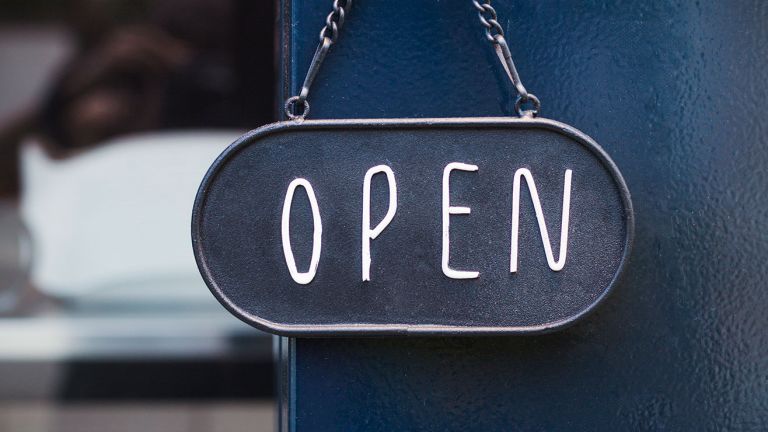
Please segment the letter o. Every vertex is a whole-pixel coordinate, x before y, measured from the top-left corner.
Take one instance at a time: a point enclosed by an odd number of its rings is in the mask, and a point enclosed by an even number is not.
[[[317,201],[312,187],[308,180],[299,178],[292,181],[289,186],[286,195],[282,211],[282,221],[281,225],[282,245],[285,258],[290,274],[294,281],[302,285],[309,284],[314,278],[316,274],[321,252],[322,228],[322,224]],[[311,207],[313,219],[313,240],[311,260],[309,268],[307,272],[299,272],[297,268],[290,241],[290,216],[293,196],[297,187],[302,186],[307,194]]]

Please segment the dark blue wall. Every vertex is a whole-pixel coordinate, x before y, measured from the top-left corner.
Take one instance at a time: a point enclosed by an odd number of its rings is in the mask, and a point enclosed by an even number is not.
[[[626,430],[768,430],[768,150],[768,3],[761,1],[593,1],[494,1],[525,85],[543,101],[543,116],[569,123],[597,139],[621,168],[632,193],[636,215],[636,246],[624,281],[593,315],[566,331],[546,336],[492,338],[295,340],[290,360],[291,392],[290,422],[296,431],[415,430],[621,431]],[[337,44],[333,48],[310,95],[312,118],[498,116],[511,113],[515,95],[483,34],[470,0],[357,0]],[[294,1],[289,14],[288,83],[295,92],[306,70],[331,1]]]

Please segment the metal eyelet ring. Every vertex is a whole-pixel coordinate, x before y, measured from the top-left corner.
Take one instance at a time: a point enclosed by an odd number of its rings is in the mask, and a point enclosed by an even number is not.
[[[285,113],[288,118],[292,120],[298,120],[303,119],[309,114],[310,110],[310,106],[307,100],[305,99],[302,100],[299,96],[293,96],[286,100],[285,107]],[[297,102],[301,103],[303,107],[302,111],[298,114],[294,114],[294,109]]]
[[[524,97],[522,96],[518,97],[515,103],[515,110],[520,117],[525,117],[530,116],[535,117],[539,112],[541,105],[540,100],[533,94],[529,93]],[[530,102],[533,106],[531,110],[523,110],[523,103]]]

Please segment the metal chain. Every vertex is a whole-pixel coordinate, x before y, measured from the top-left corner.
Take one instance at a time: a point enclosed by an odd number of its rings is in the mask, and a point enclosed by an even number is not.
[[[515,87],[519,95],[515,104],[515,109],[520,117],[535,117],[540,109],[540,100],[533,94],[528,92],[522,83],[512,58],[502,27],[499,23],[496,11],[491,5],[491,0],[471,0],[477,10],[480,21],[485,28],[485,36],[494,46],[496,52],[509,78]],[[352,5],[352,0],[334,0],[332,12],[327,16],[325,24],[321,30],[319,36],[320,41],[310,65],[299,95],[288,98],[285,103],[285,113],[290,120],[303,120],[309,114],[310,106],[307,100],[310,88],[330,48],[337,40],[346,16]],[[523,109],[523,105],[530,102],[533,109]],[[295,111],[300,107],[300,111]]]
[[[292,120],[298,120],[303,119],[309,114],[310,106],[307,100],[310,88],[331,46],[337,41],[340,30],[344,23],[346,13],[350,10],[352,4],[352,0],[334,0],[332,10],[326,18],[325,26],[321,30],[319,34],[320,41],[310,65],[299,95],[293,96],[287,99],[285,103],[285,112],[288,118]],[[299,107],[301,107],[298,113],[294,111]]]
[[[485,28],[485,33],[486,37],[494,46],[497,55],[509,78],[515,87],[518,93],[518,97],[515,104],[515,109],[519,116],[524,117],[534,117],[538,114],[541,105],[539,99],[533,94],[528,92],[522,83],[518,72],[514,64],[509,47],[504,36],[504,32],[502,27],[499,23],[496,11],[491,5],[491,0],[484,0],[481,2],[477,0],[471,0],[478,12],[478,16],[481,23]],[[531,102],[532,109],[523,109],[523,104]]]

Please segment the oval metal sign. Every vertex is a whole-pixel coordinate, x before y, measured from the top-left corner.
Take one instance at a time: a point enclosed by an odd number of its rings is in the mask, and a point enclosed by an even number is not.
[[[383,120],[340,120],[279,123],[260,128],[240,138],[217,159],[202,182],[193,210],[192,232],[194,252],[203,277],[217,299],[237,317],[261,329],[282,335],[465,334],[530,333],[554,330],[570,324],[594,308],[614,286],[628,258],[633,234],[633,215],[629,192],[616,166],[596,143],[575,129],[549,119],[477,119]]]

